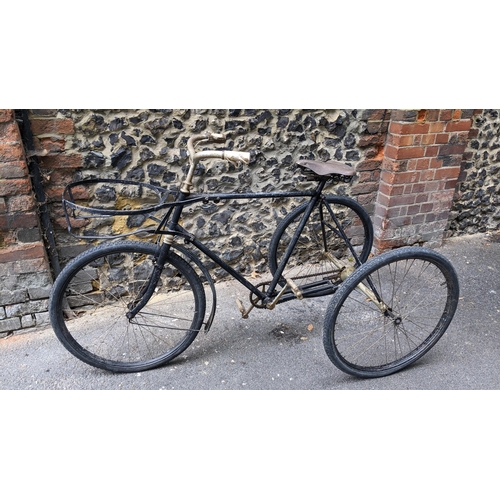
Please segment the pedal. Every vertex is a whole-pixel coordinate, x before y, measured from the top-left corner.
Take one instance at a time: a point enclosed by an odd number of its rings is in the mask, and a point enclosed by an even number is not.
[[[253,304],[248,308],[250,309],[246,310],[241,300],[240,299],[236,299],[236,301],[238,308],[242,315],[243,320],[244,319],[247,319],[250,312],[253,308],[254,306]]]
[[[297,285],[289,278],[285,278],[288,285],[294,294],[297,298],[297,299],[301,300],[303,299],[303,295],[301,291]]]

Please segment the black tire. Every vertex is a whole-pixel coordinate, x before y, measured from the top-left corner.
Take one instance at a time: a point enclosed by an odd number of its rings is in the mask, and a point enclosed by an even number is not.
[[[340,235],[337,227],[329,212],[328,207],[332,210],[358,256],[361,262],[367,262],[373,243],[373,227],[369,215],[361,205],[353,199],[334,195],[327,195],[314,209],[301,234],[290,260],[283,273],[283,278],[291,278],[300,289],[304,292],[304,296],[312,297],[330,294],[335,291],[336,286],[325,286],[324,283],[334,284],[339,282],[339,270],[325,255],[325,240],[328,251],[347,265],[356,265],[353,255],[345,241]],[[298,206],[285,217],[278,226],[271,239],[269,250],[269,265],[271,272],[275,274],[289,244],[305,212],[308,202]]]
[[[347,278],[329,304],[324,322],[323,337],[325,351],[335,366],[349,374],[364,378],[385,376],[401,370],[417,360],[432,348],[445,332],[453,317],[457,307],[459,295],[459,282],[454,268],[446,258],[434,251],[418,247],[409,247],[388,252],[372,259],[361,266]],[[357,287],[361,283],[371,289],[372,284],[380,298],[391,310],[384,312]]]
[[[133,319],[129,320],[126,315],[130,310],[129,306],[148,283],[159,247],[150,243],[130,241],[100,245],[83,253],[68,264],[57,278],[51,293],[49,308],[51,322],[58,339],[76,357],[92,366],[114,372],[134,372],[147,370],[165,364],[180,354],[192,343],[203,323],[206,303],[204,290],[200,279],[190,265],[179,256],[171,253],[168,257],[157,286],[151,298]]]

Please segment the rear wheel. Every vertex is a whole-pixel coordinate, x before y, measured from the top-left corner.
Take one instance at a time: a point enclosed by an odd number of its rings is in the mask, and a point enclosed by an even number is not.
[[[406,248],[392,251],[374,258],[356,270],[341,286],[328,307],[324,322],[323,339],[326,353],[335,366],[347,373],[360,377],[378,377],[391,374],[413,363],[431,349],[445,332],[453,317],[458,304],[459,286],[457,275],[452,265],[446,258],[431,250],[420,248]],[[368,295],[361,289],[364,285],[372,295]]]
[[[289,261],[282,275],[285,279],[290,277],[306,296],[313,297],[333,293],[339,280],[339,270],[329,257],[332,256],[342,261],[343,265],[356,266],[353,251],[357,254],[360,261],[364,262],[368,259],[373,241],[373,227],[369,216],[363,207],[353,199],[329,194],[314,208],[300,236]],[[281,221],[271,239],[269,251],[269,265],[271,272],[275,274],[300,223],[306,210],[308,203],[306,202],[297,207]]]
[[[148,284],[154,268],[159,247],[146,242],[122,242],[104,244],[83,253],[65,267],[54,284],[49,307],[52,326],[58,338],[70,352],[84,362],[96,367],[116,372],[132,372],[145,370],[159,366],[175,358],[192,343],[202,325],[205,312],[205,296],[201,281],[189,264],[177,255],[170,253],[152,295],[144,306],[131,317],[130,312],[137,304]]]

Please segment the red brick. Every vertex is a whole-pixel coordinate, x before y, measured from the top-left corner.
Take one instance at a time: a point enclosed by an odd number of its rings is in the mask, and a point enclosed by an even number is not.
[[[431,110],[427,110],[425,119],[428,122],[432,121],[433,122],[437,121],[439,118],[439,109],[433,109]]]
[[[439,133],[441,134],[437,134],[436,137],[435,144],[446,144],[449,142],[450,138],[449,134],[447,133]]]
[[[391,121],[389,127],[389,133],[394,134],[400,135],[402,134],[402,130],[403,124],[399,122],[397,122]]]
[[[48,119],[35,119],[31,120],[31,127],[33,135],[41,135],[45,134],[56,135],[70,134],[74,133],[74,125],[73,120],[68,118],[61,119],[53,118]]]
[[[387,139],[387,143],[396,147],[403,146],[409,146],[413,145],[413,136],[409,135],[405,135],[389,134]]]
[[[380,109],[376,109],[372,110],[368,109],[364,110],[361,118],[362,120],[371,121],[379,121],[383,119],[386,114],[386,110]]]
[[[448,181],[447,181],[445,185],[445,189],[449,189],[455,191],[456,186],[458,182],[458,179],[452,179]]]
[[[12,196],[8,198],[7,202],[8,212],[11,213],[32,211],[35,207],[35,200],[33,195],[29,194],[27,195],[22,195]]]
[[[438,146],[427,146],[425,150],[425,156],[428,157],[433,157],[437,155],[439,150]]]
[[[28,174],[26,163],[23,161],[21,162],[0,163],[0,179],[6,179],[25,178]]]
[[[441,168],[444,161],[435,157],[431,157],[430,160],[430,168],[432,169]]]
[[[455,121],[447,123],[446,126],[445,130],[448,132],[463,131],[469,131],[469,130],[471,126],[471,121],[468,119],[465,120]]]
[[[382,162],[382,170],[386,170],[392,172],[396,172],[404,170],[406,170],[406,162],[402,162],[394,160],[392,160],[386,157],[385,156]]]
[[[379,191],[377,198],[377,203],[385,207],[387,207],[390,199],[390,197],[386,196],[386,195]]]
[[[446,109],[442,109],[441,111],[440,109],[440,114],[439,119],[442,121],[450,121],[452,118],[452,110]]]
[[[457,144],[455,145],[450,145],[446,144],[448,145],[443,145],[439,147],[439,155],[458,155],[462,156],[463,153],[465,149],[466,145]]]
[[[453,179],[457,179],[460,173],[460,167],[453,167],[449,168],[443,168],[435,170],[434,180],[448,179],[447,180]]]
[[[405,148],[399,148],[396,155],[395,159],[400,159],[419,158],[424,156],[425,149],[422,147],[407,147]]]
[[[357,185],[353,187],[351,191],[352,195],[364,194],[373,192],[377,190],[378,188],[378,183],[374,182],[366,182],[358,184]]]
[[[422,138],[421,144],[425,145],[429,145],[437,143],[436,142],[436,134],[429,134],[431,133],[424,135]]]
[[[429,124],[429,132],[432,133],[438,133],[443,131],[445,127],[445,123],[443,122],[434,122]]]
[[[415,135],[416,134],[425,134],[429,132],[429,127],[431,126],[427,123],[406,123],[408,124],[403,124],[401,128],[401,133],[402,135],[407,134]]]
[[[428,169],[430,165],[430,159],[428,158],[421,158],[416,161],[416,168],[417,170],[421,170]]]
[[[417,121],[421,121],[419,122],[426,120],[427,110],[420,110],[418,113],[417,117]]]
[[[26,194],[31,192],[31,185],[29,179],[16,179],[0,180],[0,197],[11,196],[21,194]]]
[[[24,151],[22,146],[20,142],[0,143],[0,162],[6,162],[19,161],[24,158]]]
[[[60,229],[66,230],[68,229],[68,225],[66,217],[56,217],[52,219],[54,226]],[[82,228],[88,225],[91,221],[88,219],[71,219],[71,226],[76,229],[78,228]]]
[[[410,205],[412,206],[408,206],[407,213],[409,215],[415,215],[420,213],[420,205]]]
[[[383,144],[383,136],[381,135],[366,135],[359,138],[358,143],[358,147],[366,147],[370,145],[378,145]]]
[[[385,183],[386,182],[380,182],[379,187],[379,191],[388,197],[394,195],[399,195],[403,194],[404,190],[404,186],[397,186]]]
[[[429,169],[421,171],[420,180],[421,181],[423,182],[432,180],[434,179],[435,171],[437,170],[433,169]]]
[[[419,194],[416,196],[415,203],[424,203],[428,201],[428,194]],[[422,184],[418,184],[418,186],[425,186]]]
[[[398,149],[398,148],[388,144],[385,147],[384,151],[385,157],[392,159],[397,159]]]
[[[32,109],[31,111],[32,115],[37,116],[46,116],[55,117],[58,113],[58,109]]]
[[[20,213],[16,214],[4,214],[0,215],[0,227],[4,229],[29,228],[36,227],[38,223],[38,219],[35,213]]]
[[[56,138],[49,137],[43,138],[36,138],[35,136],[34,142],[35,146],[35,150],[42,156],[46,154],[56,153],[60,153],[64,151],[65,144],[65,140]]]
[[[411,192],[414,193],[420,193],[424,192],[425,184],[423,183],[416,183],[411,186]],[[418,200],[415,201],[418,202]]]
[[[0,249],[0,263],[12,262],[29,260],[33,259],[42,258],[45,256],[45,253],[43,244],[39,243],[31,245],[26,245],[14,247],[15,248]]]
[[[14,120],[14,110],[12,109],[0,109],[0,123],[8,122]]]
[[[49,169],[51,170],[59,168],[72,168],[70,169],[80,168],[82,165],[82,155],[76,154],[67,155],[65,154],[58,154],[60,155],[49,156],[43,157],[40,162],[40,166],[45,169]]]
[[[366,161],[362,161],[356,165],[356,171],[358,172],[368,170],[375,170],[380,168],[382,162],[378,160],[364,160]]]
[[[407,166],[406,171],[414,170],[418,169],[417,168],[418,159],[410,159],[406,161]],[[405,162],[400,162],[403,163]]]
[[[20,136],[19,129],[16,122],[9,122],[1,123],[0,121],[0,142],[20,142]]]
[[[414,183],[419,181],[420,177],[420,172],[416,171],[412,171],[408,172],[404,172],[395,174],[396,176],[394,180],[394,184],[401,184]]]
[[[389,201],[388,205],[389,207],[404,206],[411,205],[416,202],[415,201],[416,196],[414,195],[403,195],[399,196],[392,196]]]
[[[381,173],[381,182],[383,182],[389,185],[393,185],[397,175],[398,174],[383,170]]]

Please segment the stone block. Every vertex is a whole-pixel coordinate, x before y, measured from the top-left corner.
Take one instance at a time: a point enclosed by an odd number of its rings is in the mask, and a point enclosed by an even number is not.
[[[51,285],[49,286],[44,286],[28,288],[28,295],[30,299],[30,300],[45,299],[49,297],[52,286]]]
[[[6,333],[12,331],[19,330],[21,327],[21,320],[18,316],[13,318],[9,318],[2,320],[0,320],[0,334],[2,333]]]
[[[38,313],[35,313],[35,317],[36,323],[37,326],[50,324],[50,319],[49,312],[42,312]]]
[[[21,324],[22,328],[27,328],[35,326],[36,324],[35,318],[30,314],[21,317]]]
[[[0,293],[0,304],[3,306],[24,302],[27,298],[26,291],[24,290],[16,290],[12,291],[8,290],[2,290]]]
[[[46,300],[41,300],[25,302],[23,303],[10,305],[5,307],[5,311],[8,318],[12,318],[17,316],[21,316],[32,313],[41,312],[47,311],[48,307],[48,300],[44,299]]]

